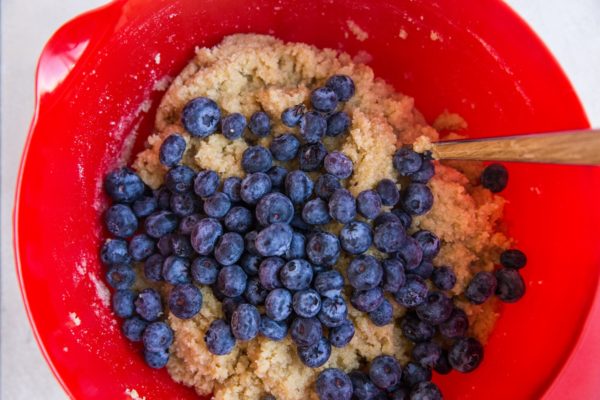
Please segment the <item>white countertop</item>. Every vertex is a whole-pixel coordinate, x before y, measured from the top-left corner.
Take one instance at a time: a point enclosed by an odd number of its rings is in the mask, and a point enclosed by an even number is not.
[[[67,397],[53,377],[44,361],[32,335],[25,313],[17,285],[12,252],[11,224],[14,188],[20,156],[27,132],[33,108],[33,80],[36,61],[44,43],[59,26],[75,15],[104,3],[102,0],[2,0],[1,5],[1,133],[1,233],[1,330],[0,347],[1,367],[0,398],[9,400],[34,399],[57,400]],[[507,0],[543,39],[556,57],[573,83],[584,105],[592,125],[600,127],[600,2],[596,0],[579,0],[568,2],[561,0]]]

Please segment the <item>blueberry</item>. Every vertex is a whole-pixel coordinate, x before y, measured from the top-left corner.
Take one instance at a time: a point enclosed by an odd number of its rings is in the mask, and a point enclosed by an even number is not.
[[[250,253],[251,254],[259,256],[260,255],[257,250],[255,244],[256,238],[258,234],[258,232],[254,230],[249,232],[245,234],[244,238],[246,251]]]
[[[205,170],[200,172],[199,172],[194,181],[194,190],[195,194],[202,198],[206,198],[213,195],[217,191],[220,181],[218,174],[214,171],[210,170]]]
[[[351,400],[353,393],[353,389],[352,382],[348,376],[342,370],[335,368],[328,368],[321,372],[318,377],[315,384],[315,388],[320,400]]]
[[[380,287],[376,287],[371,289],[362,291],[355,290],[352,295],[350,299],[351,304],[358,310],[367,313],[373,311],[380,306],[384,299],[383,291]]]
[[[379,326],[384,326],[390,324],[393,320],[393,308],[390,302],[385,298],[384,301],[374,310],[368,313],[369,318],[374,325]]]
[[[373,219],[379,215],[382,205],[382,201],[380,195],[374,190],[365,190],[360,193],[357,197],[357,204],[358,212],[363,216],[368,219]]]
[[[401,223],[397,222],[387,222],[376,226],[374,230],[373,243],[377,249],[385,253],[392,253],[400,251],[402,248],[406,237],[405,230]]]
[[[270,132],[271,128],[271,122],[269,116],[265,112],[259,111],[253,114],[250,119],[248,126],[251,132],[255,135],[259,137],[263,137],[267,136]]]
[[[326,86],[334,91],[339,101],[344,102],[348,101],[354,95],[355,91],[355,86],[352,78],[346,75],[340,75],[334,75],[329,78],[326,83]]]
[[[265,312],[267,316],[275,321],[283,321],[291,315],[292,311],[292,294],[288,290],[281,288],[276,288],[268,294],[265,300]]]
[[[274,223],[261,230],[258,234],[255,241],[256,250],[257,250],[259,254],[265,257],[276,256],[280,256],[284,255],[290,246],[293,232],[289,225],[282,223]]]
[[[252,228],[254,221],[254,219],[251,211],[244,207],[237,206],[230,209],[225,216],[224,221],[224,226],[228,231],[240,233],[240,234],[248,232]]]
[[[138,228],[138,222],[136,217],[130,207],[122,204],[115,204],[106,211],[104,215],[104,220],[107,230],[113,235],[119,238],[126,238],[132,236]]]
[[[208,349],[212,354],[219,355],[224,355],[228,354],[232,351],[236,341],[227,322],[221,319],[218,319],[213,321],[205,333],[204,340]]]
[[[286,108],[281,115],[281,119],[283,124],[289,127],[293,127],[298,125],[302,117],[306,110],[305,104],[299,104],[294,106]]]
[[[393,159],[393,165],[400,175],[404,176],[408,176],[408,175],[418,171],[421,167],[422,163],[422,158],[420,154],[407,147],[399,148],[394,154]]]
[[[310,96],[311,105],[315,110],[327,113],[331,112],[335,110],[338,104],[338,99],[336,93],[331,88],[327,87],[320,87],[314,90],[313,90]]]
[[[309,260],[313,263],[319,265],[332,266],[338,261],[340,254],[340,245],[338,237],[328,232],[317,232],[310,236],[306,245],[306,253]]]
[[[215,132],[221,117],[221,113],[216,103],[212,100],[205,97],[199,97],[191,100],[184,106],[181,117],[182,123],[187,131],[194,136],[201,137],[206,137]]]
[[[287,262],[279,271],[279,278],[284,287],[290,290],[301,290],[306,289],[309,287],[313,277],[313,269],[308,261],[301,259],[295,259]]]
[[[320,198],[327,201],[336,190],[342,188],[341,184],[338,178],[330,174],[322,174],[317,179],[314,186],[315,194]]]
[[[173,194],[170,198],[170,208],[176,215],[180,217],[184,217],[192,214],[198,210],[199,204],[198,199],[190,192]]]
[[[287,133],[274,138],[271,142],[269,148],[273,156],[273,158],[279,161],[288,161],[293,160],[296,156],[298,152],[300,147],[300,143],[296,136],[290,133]]]
[[[135,272],[130,266],[126,265],[121,265],[117,264],[109,269],[106,275],[106,279],[110,286],[116,290],[129,289],[133,284],[135,280]]]
[[[151,281],[157,282],[162,280],[162,268],[164,261],[164,257],[160,254],[154,254],[148,257],[144,263],[143,269],[145,278]]]
[[[147,234],[140,234],[134,235],[129,243],[129,252],[135,261],[141,261],[145,259],[151,255],[154,250],[155,243]]]
[[[441,356],[442,350],[440,346],[436,343],[431,341],[425,341],[416,344],[413,348],[412,353],[412,358],[418,363],[424,366],[429,368],[433,368],[436,364]]]
[[[237,340],[244,341],[250,340],[257,336],[259,332],[260,319],[260,315],[256,307],[250,304],[240,304],[235,310],[232,315],[231,322],[231,330],[234,336]]]
[[[262,172],[258,172],[247,175],[242,181],[240,188],[240,198],[246,203],[252,205],[256,204],[262,197],[271,191],[272,183],[268,175]]]
[[[521,299],[525,293],[525,284],[522,277],[517,270],[510,268],[502,268],[494,272],[497,280],[496,295],[504,302],[509,303],[513,303]]]
[[[327,120],[327,126],[326,135],[334,137],[347,132],[351,124],[351,120],[349,116],[346,112],[341,111],[335,112],[330,115]]]
[[[423,253],[421,248],[418,243],[414,238],[410,237],[406,237],[403,242],[400,248],[397,252],[396,257],[400,259],[404,262],[405,268],[407,271],[411,271],[419,267],[423,259]]]
[[[290,334],[291,338],[296,345],[300,347],[309,346],[316,344],[320,340],[323,335],[323,331],[321,323],[315,318],[308,318],[296,317],[290,327]]]
[[[202,255],[209,255],[213,251],[218,238],[223,234],[223,229],[220,223],[216,219],[210,218],[205,218],[199,221],[193,230],[190,237],[192,246],[196,252]]]
[[[397,204],[400,199],[400,194],[397,187],[396,183],[389,179],[383,179],[377,184],[376,189],[381,198],[382,204],[386,206],[393,206]]]
[[[169,353],[165,350],[154,352],[148,350],[144,350],[144,357],[146,364],[150,367],[154,369],[159,369],[165,367],[169,358]]]
[[[305,202],[311,195],[313,191],[313,182],[305,172],[299,170],[295,170],[288,173],[285,179],[284,185],[285,187],[285,192],[290,199],[295,204],[300,204]]]
[[[214,284],[210,286],[212,293],[217,300],[223,302],[227,299],[229,299],[230,298],[227,296],[219,289],[218,284],[218,276],[217,278],[217,282]],[[241,299],[241,297],[236,295],[236,299]]]
[[[354,198],[350,192],[346,189],[339,189],[334,192],[329,200],[329,212],[332,217],[339,222],[344,224],[353,220],[356,215],[356,203]]]
[[[421,168],[417,171],[409,175],[410,180],[415,183],[426,183],[433,177],[435,173],[435,169],[432,161],[428,159],[424,159],[422,162]]]
[[[121,239],[107,239],[103,245],[101,251],[100,258],[102,262],[106,265],[125,264],[131,264],[131,257],[128,251],[128,245],[126,241]]]
[[[472,303],[477,304],[481,304],[483,303],[494,294],[497,284],[496,278],[492,272],[482,271],[476,274],[472,279],[465,290],[465,297]]]
[[[373,234],[369,225],[361,221],[351,221],[342,228],[339,235],[341,246],[348,253],[356,255],[361,254],[368,250],[373,241]]]
[[[466,314],[462,309],[458,308],[454,308],[449,318],[445,321],[440,324],[438,328],[441,335],[445,337],[450,339],[463,337],[467,332],[469,326],[469,322],[468,318]]]
[[[325,337],[321,337],[315,344],[307,346],[299,347],[297,349],[299,357],[303,364],[311,368],[317,368],[323,365],[327,362],[331,355],[331,346],[329,342]]]
[[[210,285],[216,282],[219,270],[218,264],[213,258],[205,257],[200,257],[195,259],[192,263],[191,268],[191,275],[194,282],[198,284],[206,285]]]
[[[182,234],[170,234],[170,246],[172,253],[177,256],[182,257],[188,258],[194,256],[194,250],[191,244],[189,236]]]
[[[439,252],[440,248],[440,241],[438,237],[430,231],[424,230],[420,230],[413,234],[412,236],[417,242],[421,248],[423,254],[423,258],[430,260],[434,258]]]
[[[215,259],[222,265],[231,265],[237,262],[240,258],[244,250],[244,239],[240,234],[233,232],[228,232],[221,236],[218,241],[214,251]]]
[[[297,232],[293,232],[292,236],[292,240],[289,247],[284,256],[285,260],[290,260],[298,258],[305,258],[305,247],[306,241],[305,236],[301,233]]]
[[[153,192],[153,197],[156,199],[158,208],[160,210],[169,210],[170,206],[170,201],[171,193],[169,189],[165,186],[161,186],[161,187]]]
[[[428,287],[424,280],[419,276],[410,274],[406,276],[406,284],[400,288],[398,292],[396,292],[395,297],[396,301],[401,305],[405,307],[415,307],[425,302],[428,294]]]
[[[304,113],[300,120],[300,134],[304,140],[308,143],[318,143],[325,134],[327,127],[327,120],[322,115],[314,111],[311,111]]]
[[[271,290],[282,287],[282,285],[279,279],[279,272],[285,263],[285,261],[278,257],[270,257],[264,259],[260,264],[258,272],[259,280],[262,286],[268,290]]]
[[[135,309],[137,313],[145,320],[150,322],[154,321],[160,317],[163,313],[162,304],[160,294],[156,290],[151,288],[148,288],[143,290],[139,293],[135,302]]]
[[[134,313],[134,302],[136,295],[133,291],[128,289],[114,291],[112,298],[112,307],[113,311],[118,317],[123,318],[127,318],[131,317]]]
[[[406,279],[404,271],[404,265],[400,260],[396,259],[386,259],[388,260],[383,260],[381,264],[383,271],[382,288],[386,291],[392,293],[396,293],[405,283]]]
[[[424,279],[428,279],[430,278],[432,274],[434,269],[432,262],[424,259],[418,266],[410,271],[411,273],[419,276],[423,278]]]
[[[156,245],[157,248],[160,254],[165,257],[170,255],[173,254],[171,243],[171,239],[173,235],[175,235],[174,231],[173,233],[169,233],[159,239]]]
[[[284,339],[287,335],[288,327],[286,323],[282,321],[275,321],[267,316],[262,314],[259,329],[259,333],[263,336],[271,340],[280,341]]]
[[[453,269],[447,266],[442,266],[434,269],[434,270],[431,276],[431,280],[436,287],[441,290],[448,290],[452,289],[455,285],[457,279]]]
[[[170,256],[165,259],[163,264],[162,275],[164,280],[169,283],[174,285],[177,284],[186,283],[190,282],[190,268],[189,261],[185,258],[174,256]]]
[[[286,196],[280,193],[269,193],[262,198],[258,203],[255,211],[256,217],[260,224],[267,226],[276,223],[283,223],[288,224],[292,219],[294,215],[294,207],[290,199]]]
[[[183,165],[179,165],[169,170],[165,176],[165,184],[168,189],[173,193],[184,193],[189,191],[193,188],[194,184],[195,172],[190,168]]]
[[[407,388],[403,387],[399,387],[391,392],[389,392],[389,399],[394,400],[409,400],[409,392]]]
[[[177,134],[172,134],[166,138],[163,142],[160,147],[159,154],[159,159],[160,163],[167,167],[172,167],[179,163],[183,156],[184,152],[186,148],[186,144],[185,140],[181,135]]]
[[[273,189],[278,191],[282,191],[285,179],[287,175],[288,171],[286,168],[278,166],[272,166],[267,172],[267,174],[271,180]]]
[[[142,338],[144,348],[149,351],[155,352],[167,350],[173,342],[174,336],[172,329],[163,321],[150,323],[144,331]]]
[[[307,202],[304,206],[302,212],[302,217],[304,221],[308,224],[313,225],[323,225],[328,223],[331,221],[331,217],[329,214],[328,205],[323,199],[317,198]]]
[[[372,289],[380,284],[383,276],[383,270],[379,261],[374,257],[370,255],[360,255],[352,260],[348,266],[346,272],[347,278],[351,286],[360,291]]]
[[[254,276],[258,275],[259,268],[260,262],[261,264],[262,259],[261,257],[251,253],[245,252],[240,259],[239,264],[248,276]]]
[[[504,166],[500,164],[489,164],[484,170],[481,176],[481,182],[482,186],[488,189],[493,193],[497,193],[502,191],[506,186],[508,182],[508,172]]]
[[[240,193],[242,179],[238,177],[230,177],[223,180],[223,185],[222,192],[228,195],[232,202],[238,202],[241,200]]]
[[[244,293],[244,297],[251,305],[258,306],[263,304],[269,292],[260,284],[258,277],[253,277],[248,280],[246,288]]]
[[[335,327],[329,328],[329,340],[332,345],[339,348],[344,347],[349,344],[353,337],[355,333],[355,329],[354,325],[351,321],[347,320],[341,324]]]
[[[259,145],[249,147],[243,152],[241,164],[245,172],[249,173],[262,172],[267,172],[271,168],[272,164],[272,158],[271,154],[269,150]]]
[[[440,374],[445,375],[451,372],[452,368],[452,367],[449,362],[448,358],[448,354],[446,350],[442,350],[441,354],[433,368],[436,372]]]
[[[344,299],[340,294],[335,296],[327,297],[322,298],[322,302],[321,309],[318,315],[318,317],[322,324],[329,328],[340,326],[346,321],[348,313],[347,305]]]
[[[177,219],[176,215],[170,212],[166,211],[160,211],[153,214],[146,218],[144,225],[146,233],[150,236],[157,239],[162,237],[169,233],[174,231],[177,227]]]
[[[429,187],[424,184],[418,183],[412,183],[407,188],[403,195],[402,202],[402,206],[404,210],[413,215],[422,215],[428,212],[432,208],[433,202],[433,196]]]
[[[247,276],[241,267],[237,265],[231,265],[222,268],[219,272],[217,279],[217,288],[222,294],[228,297],[236,297],[241,295],[245,290],[247,282]]]
[[[400,325],[403,335],[409,340],[416,343],[421,342],[427,341],[433,338],[435,331],[435,327],[432,325],[419,319],[416,315],[412,314],[407,314],[403,319]]]
[[[294,312],[301,317],[308,318],[315,317],[319,313],[321,306],[321,297],[315,290],[311,289],[306,289],[295,292],[293,296],[293,300],[292,304]]]
[[[521,269],[526,265],[527,261],[526,255],[521,251],[517,249],[509,249],[502,252],[500,256],[500,260],[501,264],[505,267],[517,269]]]
[[[324,159],[324,167],[327,172],[341,179],[349,178],[352,174],[353,170],[353,162],[349,157],[342,153],[338,151],[334,151],[326,155]]]
[[[203,207],[205,214],[210,217],[219,219],[224,217],[227,213],[231,206],[231,202],[228,196],[222,192],[218,192],[205,199]]]
[[[300,170],[304,171],[309,172],[318,170],[323,164],[323,162],[327,154],[327,151],[325,147],[320,141],[316,143],[309,143],[302,146],[299,151],[299,158],[298,156]]]
[[[334,298],[335,297],[341,295],[341,292],[344,286],[344,279],[341,273],[336,270],[330,270],[317,273],[314,280],[314,287],[319,294],[324,297]]]
[[[377,396],[381,393],[381,389],[380,389],[374,384],[366,373],[359,371],[352,371],[349,375],[353,388],[353,399],[375,400],[376,396]]]
[[[411,392],[410,396],[410,400],[442,400],[443,397],[438,387],[434,383],[430,382],[420,382],[415,386]]]
[[[142,340],[142,336],[144,331],[148,324],[147,322],[137,316],[133,316],[133,317],[126,319],[121,326],[121,330],[124,336],[129,340],[133,342],[138,342]]]
[[[135,215],[139,218],[145,217],[155,212],[158,208],[158,202],[156,198],[152,196],[145,196],[133,202],[132,209]]]
[[[474,338],[469,337],[459,339],[453,344],[448,353],[448,358],[450,363],[453,368],[460,372],[465,373],[471,372],[477,368],[483,359],[483,346]]]
[[[376,227],[384,224],[385,223],[392,222],[401,223],[401,220],[394,213],[390,212],[382,212],[373,220],[373,224],[375,228]]]
[[[187,283],[189,284],[179,284],[174,286],[169,295],[169,307],[172,314],[178,318],[183,319],[190,319],[199,313],[201,309],[203,301],[203,297],[201,292],[195,285]]]
[[[246,127],[247,123],[246,118],[242,114],[238,113],[233,113],[221,119],[221,132],[227,139],[232,140],[237,139],[241,137]]]
[[[409,229],[412,223],[412,219],[411,215],[410,215],[401,209],[400,208],[396,208],[391,211],[392,214],[396,216],[401,223],[405,228],[405,229]]]
[[[127,167],[123,167],[109,173],[104,180],[104,188],[107,193],[115,202],[130,203],[140,198],[143,194],[145,189],[144,184],[138,175],[131,169]]]
[[[369,377],[376,386],[382,389],[387,389],[395,386],[400,383],[402,374],[402,369],[398,361],[394,357],[387,355],[380,355],[371,361],[369,368]]]
[[[431,380],[431,370],[417,363],[410,362],[403,368],[402,383],[407,387],[411,388],[417,385],[422,382],[427,382]]]

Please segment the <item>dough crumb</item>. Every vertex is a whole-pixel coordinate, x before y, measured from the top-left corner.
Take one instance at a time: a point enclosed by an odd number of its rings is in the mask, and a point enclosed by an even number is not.
[[[435,120],[432,125],[435,129],[439,131],[444,130],[454,131],[459,130],[463,130],[468,128],[467,122],[458,114],[449,112],[448,110],[444,110]]]
[[[362,41],[366,40],[369,36],[367,32],[365,31],[352,20],[347,20],[347,25],[350,30],[357,40]]]
[[[124,393],[128,396],[133,400],[145,400],[145,397],[140,396],[136,390],[134,389],[126,389]]]
[[[81,325],[81,321],[77,314],[74,312],[70,312],[69,315],[70,320],[72,321],[75,326],[79,326]]]
[[[407,39],[408,35],[408,33],[405,29],[401,28],[399,33],[399,37],[404,40]]]
[[[421,136],[417,138],[413,144],[413,150],[419,153],[423,153],[426,151],[431,151],[433,147],[432,143],[430,138],[426,136]]]
[[[160,64],[161,60],[161,54],[159,53],[157,53],[154,58],[155,63],[158,65]]]
[[[433,41],[438,41],[443,42],[443,39],[438,32],[432,30],[430,33],[430,39]]]

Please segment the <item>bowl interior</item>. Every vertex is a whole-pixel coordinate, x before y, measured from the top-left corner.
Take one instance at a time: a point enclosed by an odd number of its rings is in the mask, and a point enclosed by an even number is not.
[[[119,1],[70,22],[52,38],[41,57],[38,75],[38,108],[23,162],[15,214],[16,249],[24,298],[37,336],[47,358],[66,390],[74,397],[90,399],[125,398],[125,391],[134,389],[147,399],[194,398],[193,392],[173,382],[165,371],[154,371],[144,365],[137,346],[125,341],[109,308],[109,294],[102,282],[103,269],[98,260],[98,247],[104,237],[100,216],[108,201],[101,191],[102,176],[116,165],[128,162],[152,129],[154,113],[168,78],[175,76],[193,54],[194,47],[216,45],[224,35],[240,32],[268,33],[284,39],[340,49],[368,60],[377,75],[416,99],[417,106],[430,121],[445,109],[461,114],[469,123],[468,133],[473,137],[586,127],[588,123],[573,90],[552,57],[526,25],[499,1],[483,0],[459,8],[453,0],[380,1],[214,0]],[[482,399],[522,399],[540,397],[562,366],[578,336],[596,290],[600,250],[592,241],[599,222],[600,173],[592,168],[511,164],[506,217],[508,229],[531,260],[524,272],[528,293],[520,303],[506,306],[486,349],[486,360],[477,372],[467,375],[434,376],[447,398]],[[363,42],[349,29],[351,20],[369,35]]]

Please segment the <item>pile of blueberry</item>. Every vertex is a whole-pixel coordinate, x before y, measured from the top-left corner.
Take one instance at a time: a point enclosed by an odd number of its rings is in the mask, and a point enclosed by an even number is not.
[[[350,117],[338,107],[353,96],[356,88],[350,77],[338,74],[310,94],[311,110],[304,103],[287,109],[281,115],[282,123],[300,134],[286,133],[273,138],[268,149],[255,143],[271,133],[271,119],[265,112],[255,112],[248,123],[243,115],[234,113],[223,117],[215,101],[202,97],[189,101],[182,111],[182,124],[192,136],[207,137],[218,130],[229,139],[244,137],[251,146],[244,151],[241,163],[247,177],[230,177],[222,181],[216,172],[210,170],[196,171],[181,163],[187,144],[182,136],[174,133],[162,142],[158,159],[168,169],[163,187],[151,192],[130,168],[119,168],[105,178],[105,190],[115,203],[104,214],[105,227],[113,237],[102,246],[101,259],[109,268],[105,279],[115,290],[112,300],[115,315],[125,319],[121,328],[127,339],[143,342],[146,362],[155,369],[167,364],[174,333],[164,321],[164,307],[160,292],[152,288],[134,291],[134,262],[143,263],[144,278],[153,282],[166,282],[166,303],[173,316],[189,320],[201,311],[203,297],[199,287],[205,284],[222,303],[224,318],[213,321],[203,338],[209,351],[217,356],[231,353],[237,341],[248,341],[259,335],[279,342],[289,334],[303,363],[312,368],[322,366],[331,356],[331,346],[344,347],[356,333],[344,295],[355,309],[365,313],[377,327],[394,323],[391,299],[409,310],[400,325],[405,336],[415,343],[412,362],[402,368],[392,356],[380,356],[371,363],[368,374],[357,370],[348,376],[337,370],[327,370],[320,375],[316,387],[322,399],[346,399],[347,381],[356,398],[369,399],[384,392],[398,400],[402,390],[413,399],[440,398],[438,387],[429,382],[432,368],[446,374],[453,368],[466,373],[479,366],[483,353],[481,344],[467,335],[468,322],[465,314],[446,293],[457,281],[450,266],[434,268],[432,262],[439,250],[440,240],[429,230],[407,235],[413,216],[429,212],[434,200],[427,183],[435,172],[430,158],[403,147],[395,153],[392,162],[406,184],[401,193],[395,181],[385,179],[354,197],[342,183],[353,174],[353,161],[340,151],[328,152],[322,141],[324,136],[339,136],[349,131]],[[464,296],[479,305],[495,292],[505,301],[515,301],[523,295],[524,285],[516,269],[524,265],[518,250],[503,254],[504,268],[494,274],[482,272],[475,276]],[[335,267],[343,251],[351,258],[345,278]],[[325,225],[335,221],[342,225],[338,236],[326,230]],[[364,253],[372,246],[385,256],[383,260]],[[438,342],[451,343],[446,349]],[[345,292],[346,281],[351,291]]]

